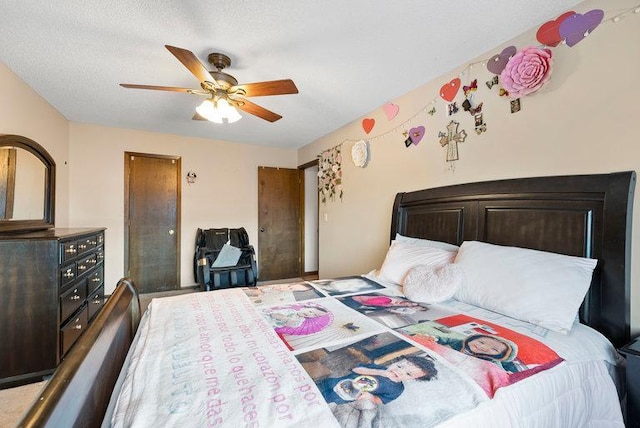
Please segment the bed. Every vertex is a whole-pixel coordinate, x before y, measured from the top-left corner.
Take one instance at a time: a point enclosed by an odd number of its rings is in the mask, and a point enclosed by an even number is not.
[[[122,280],[96,321],[88,328],[18,426],[233,426],[295,426],[312,424],[326,426],[623,426],[618,399],[624,387],[616,382],[616,349],[630,340],[630,274],[631,213],[635,179],[634,171],[607,174],[529,178],[464,184],[397,194],[392,210],[389,251],[380,269],[360,276],[202,293],[153,300],[138,328],[139,307],[132,281]],[[576,301],[575,311],[567,320],[564,295],[541,307],[542,318],[514,299],[509,308],[517,313],[502,315],[500,296],[484,284],[486,295],[478,297],[469,286],[483,282],[475,277],[460,280],[474,270],[494,274],[519,275],[515,268],[532,255],[573,267],[583,291],[566,290],[566,301]],[[437,276],[446,267],[458,275],[454,299],[428,303],[434,297],[419,293],[413,302],[402,291],[419,290],[425,275]],[[514,282],[496,285],[503,295],[540,285],[540,295],[547,298],[557,292],[538,280],[548,273],[537,271]],[[397,248],[449,261],[424,272],[429,263],[413,264],[402,280],[394,279],[411,258]],[[453,351],[472,343],[461,340],[480,333],[489,359]],[[469,303],[480,297],[487,307]],[[565,282],[565,269],[557,275]]]

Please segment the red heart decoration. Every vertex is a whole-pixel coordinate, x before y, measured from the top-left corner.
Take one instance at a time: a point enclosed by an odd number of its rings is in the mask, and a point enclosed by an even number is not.
[[[562,41],[562,37],[559,30],[561,23],[570,16],[577,14],[573,11],[568,11],[558,17],[554,20],[545,23],[537,30],[536,37],[539,42],[547,46],[555,47]]]
[[[375,119],[371,118],[366,118],[362,120],[362,126],[366,134],[369,134],[375,125]]]
[[[460,87],[461,83],[460,78],[454,78],[448,83],[442,86],[440,90],[440,96],[448,102],[452,102],[456,95]]]

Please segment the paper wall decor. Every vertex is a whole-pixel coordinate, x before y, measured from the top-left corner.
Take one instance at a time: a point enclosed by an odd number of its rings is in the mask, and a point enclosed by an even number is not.
[[[468,86],[466,85],[463,86],[463,91],[465,98],[468,98],[471,93],[476,91],[477,89],[477,79],[474,79]]]
[[[355,166],[363,168],[367,165],[369,158],[369,152],[368,141],[362,140],[357,142],[352,146],[351,155]]]
[[[343,194],[341,165],[342,161],[341,150],[341,146],[337,146],[321,153],[319,157],[318,188],[320,194],[321,202],[326,203],[327,199],[334,200],[337,195],[341,200]]]
[[[439,132],[439,142],[441,146],[447,148],[446,157],[447,162],[455,161],[459,159],[458,148],[458,144],[464,142],[467,136],[466,131],[458,131],[459,122],[452,121],[448,124],[446,132]]]
[[[414,146],[417,146],[422,139],[423,139],[425,132],[425,127],[423,126],[419,126],[410,129],[408,138]]]
[[[362,127],[366,134],[369,134],[374,127],[375,125],[375,119],[371,118],[366,118],[362,120]]]
[[[393,103],[388,103],[383,106],[383,109],[389,121],[390,121],[394,118],[395,118],[399,111],[399,106]]]
[[[487,87],[490,89],[493,89],[491,88],[499,83],[499,78],[496,74],[491,80],[485,82]]]
[[[602,21],[604,17],[604,11],[599,9],[594,9],[584,14],[584,15],[577,13],[568,17],[560,24],[559,29],[560,35],[565,41],[568,46],[573,47],[582,40],[598,26]]]
[[[535,47],[527,47],[516,53],[508,62],[500,76],[501,83],[510,98],[518,98],[535,92],[541,88],[550,78],[552,67],[552,52],[549,48],[542,49]]]
[[[561,42],[563,38],[560,34],[559,28],[561,23],[570,16],[575,15],[575,11],[568,11],[558,17],[554,20],[549,21],[544,23],[538,30],[536,34],[536,38],[541,44],[552,47],[556,46]]]
[[[448,83],[442,86],[440,90],[440,95],[444,100],[451,103],[457,94],[461,84],[460,78],[454,78]]]
[[[487,62],[487,68],[490,72],[494,74],[499,75],[505,67],[508,61],[512,56],[516,54],[517,50],[515,46],[510,46],[503,49],[502,52],[491,57]]]

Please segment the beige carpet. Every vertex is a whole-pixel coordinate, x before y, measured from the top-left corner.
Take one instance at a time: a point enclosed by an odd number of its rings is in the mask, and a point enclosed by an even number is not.
[[[9,389],[0,390],[0,427],[14,427],[20,419],[24,411],[30,406],[46,383],[46,381],[39,382]]]

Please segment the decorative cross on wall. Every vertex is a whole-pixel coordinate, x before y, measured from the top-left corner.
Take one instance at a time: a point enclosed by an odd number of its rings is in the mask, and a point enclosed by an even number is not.
[[[447,127],[447,133],[439,132],[440,142],[441,146],[447,146],[447,154],[446,161],[451,162],[459,159],[458,150],[458,143],[461,143],[465,141],[467,135],[464,130],[458,132],[459,123],[452,120]]]

